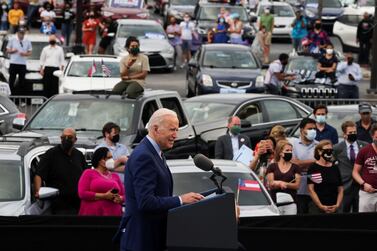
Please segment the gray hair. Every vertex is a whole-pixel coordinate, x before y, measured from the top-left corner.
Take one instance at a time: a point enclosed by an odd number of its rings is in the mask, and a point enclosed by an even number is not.
[[[146,126],[149,132],[150,131],[151,131],[154,125],[160,126],[162,124],[164,117],[169,116],[173,116],[177,118],[177,116],[176,112],[173,111],[165,108],[160,108],[153,113],[149,121]]]

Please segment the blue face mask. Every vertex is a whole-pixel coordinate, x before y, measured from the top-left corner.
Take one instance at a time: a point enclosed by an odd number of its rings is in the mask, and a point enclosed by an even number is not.
[[[322,124],[326,123],[326,116],[324,115],[317,115],[316,118],[316,122]]]
[[[316,130],[314,129],[309,129],[311,130],[307,130],[306,134],[306,138],[310,141],[313,141],[316,137]]]

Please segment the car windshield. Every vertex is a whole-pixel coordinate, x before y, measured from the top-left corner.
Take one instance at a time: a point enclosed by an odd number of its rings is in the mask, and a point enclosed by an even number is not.
[[[39,61],[42,50],[45,46],[49,45],[49,43],[47,42],[31,42],[32,44],[32,52],[31,56],[28,57],[28,59],[37,60]]]
[[[220,68],[233,68],[250,69],[254,69],[258,68],[257,62],[250,51],[242,50],[207,50],[204,55],[203,63],[203,67]]]
[[[218,6],[219,7],[206,6],[204,7],[202,7],[200,11],[199,20],[205,20],[214,21],[218,19],[218,16],[222,7]],[[234,14],[238,14],[240,18],[240,20],[244,22],[248,22],[248,19],[246,9],[242,7],[225,7],[226,12],[230,13],[228,14],[230,15]]]
[[[104,61],[97,60],[93,61],[80,61],[72,62],[69,67],[67,76],[72,77],[89,77],[92,71],[92,77],[100,78],[105,77],[120,78],[120,71],[119,62],[113,61]],[[94,69],[95,67],[95,71],[91,70]]]
[[[171,5],[184,5],[195,6],[198,2],[198,0],[172,0],[170,1]]]
[[[317,72],[317,60],[310,58],[306,58],[298,58],[290,60],[289,64],[288,62],[287,71],[290,72],[300,72],[303,70],[315,72]]]
[[[133,24],[129,24],[125,25],[120,25],[119,30],[118,28],[118,33],[117,37],[123,38],[127,38],[128,37],[133,36],[144,39],[146,38],[155,39],[166,39],[166,35],[165,32],[161,26],[162,25],[153,25]]]
[[[235,108],[235,105],[231,104],[217,103],[195,102],[184,102],[184,105],[188,114],[188,116],[193,124],[203,122],[208,122],[215,121],[221,119],[225,119],[230,116],[232,112]]]
[[[23,199],[24,195],[24,173],[22,169],[21,162],[14,160],[0,160],[0,201],[8,201],[19,200]]]
[[[340,1],[338,0],[327,0],[323,1],[323,7],[328,8],[342,8],[342,5]],[[307,0],[307,5],[315,7],[316,6],[318,6],[318,0]]]
[[[279,17],[295,17],[295,15],[291,7],[289,6],[281,6],[273,5],[275,6],[270,6],[270,10],[272,15]],[[264,11],[264,7],[262,5],[259,9],[258,17],[262,15]]]
[[[200,173],[173,173],[174,186],[173,191],[174,195],[179,195],[184,194],[190,192],[202,192],[217,188],[210,179],[211,173],[202,172]],[[245,191],[243,190],[239,191],[239,197],[238,202],[240,206],[270,205],[270,202],[267,197],[265,193],[259,189],[255,189],[258,191]],[[224,174],[227,178],[223,184],[223,186],[226,186],[232,189],[233,192],[236,193],[238,189],[239,180],[250,180],[255,181],[255,179],[251,174],[245,173],[230,173],[228,172]]]
[[[110,100],[96,99],[84,100],[53,100],[49,102],[38,112],[29,125],[27,129],[58,129],[60,130],[68,127],[85,130],[97,131],[101,131],[104,124],[111,121],[119,125],[122,131],[125,132],[130,128],[133,116],[135,106],[134,102],[128,102],[124,100],[120,102]]]

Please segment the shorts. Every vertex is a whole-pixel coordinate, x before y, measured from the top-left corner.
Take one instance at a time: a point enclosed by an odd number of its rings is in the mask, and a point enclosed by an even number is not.
[[[182,51],[185,52],[190,52],[192,48],[192,40],[182,40],[182,45],[181,43]]]
[[[272,36],[272,32],[267,32],[265,39],[265,44],[267,45],[271,45]]]

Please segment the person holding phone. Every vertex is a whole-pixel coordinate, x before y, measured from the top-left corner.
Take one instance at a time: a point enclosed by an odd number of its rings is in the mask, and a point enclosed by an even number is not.
[[[82,216],[122,216],[122,205],[124,201],[124,188],[118,175],[109,171],[107,167],[111,167],[115,164],[110,151],[107,147],[99,147],[94,153],[92,159],[93,169],[88,169],[83,172],[78,184],[78,193],[81,201],[79,215]]]

